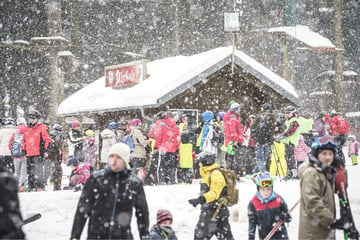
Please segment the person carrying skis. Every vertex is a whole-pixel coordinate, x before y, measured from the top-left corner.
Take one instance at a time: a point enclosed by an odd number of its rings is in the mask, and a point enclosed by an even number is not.
[[[214,220],[212,219],[218,206],[218,201],[221,196],[226,185],[225,179],[222,173],[219,169],[221,165],[215,163],[216,155],[212,153],[203,152],[198,155],[198,159],[200,167],[200,176],[201,174],[200,189],[201,195],[197,198],[188,200],[189,203],[195,207],[199,204],[201,205],[201,210],[199,219],[195,229],[194,239],[211,239],[214,235],[219,239],[229,240],[234,239],[231,231],[231,227],[229,223],[229,218],[230,214],[227,205],[222,205],[217,215]]]
[[[89,217],[89,222],[87,239],[134,239],[131,230],[131,223],[134,207],[137,220],[138,229],[140,239],[148,239],[149,233],[149,211],[143,186],[141,181],[137,176],[133,175],[131,170],[128,165],[130,158],[130,147],[123,143],[117,143],[113,145],[108,153],[108,163],[105,168],[92,174],[85,184],[77,206],[71,233],[71,240],[80,239],[84,226]]]
[[[255,239],[256,226],[258,226],[259,239],[264,239],[273,228],[278,221],[282,221],[282,224],[274,234],[272,238],[275,239],[289,239],[286,227],[284,223],[289,223],[292,219],[288,211],[288,208],[286,203],[282,197],[274,191],[273,186],[274,183],[273,178],[269,172],[260,172],[252,176],[253,181],[257,186],[257,191],[253,198],[250,201],[248,205],[248,220],[249,224],[248,239],[251,240]]]
[[[336,174],[335,163],[339,160],[335,160],[335,153],[337,145],[333,137],[326,135],[318,139],[312,146],[312,151],[309,155],[309,159],[299,167],[300,187],[300,194],[301,198],[300,203],[300,211],[299,232],[298,239],[335,239],[335,235],[334,228],[342,228],[341,223],[335,220],[334,183]]]

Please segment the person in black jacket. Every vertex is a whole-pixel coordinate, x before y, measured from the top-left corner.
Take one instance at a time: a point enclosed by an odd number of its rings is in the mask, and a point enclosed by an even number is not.
[[[19,202],[17,194],[17,185],[15,177],[5,167],[2,161],[0,161],[0,210],[0,239],[24,239],[25,236],[21,228],[23,224],[23,220],[21,215],[20,210]]]
[[[133,239],[130,226],[133,211],[133,207],[135,208],[140,239],[144,239],[148,238],[149,232],[149,212],[144,190],[141,180],[132,174],[128,166],[130,155],[130,149],[126,144],[118,143],[112,146],[108,154],[108,165],[103,169],[92,174],[85,184],[79,201],[74,219],[71,235],[71,239],[80,239],[81,234],[88,217],[89,219],[88,234],[87,239]]]

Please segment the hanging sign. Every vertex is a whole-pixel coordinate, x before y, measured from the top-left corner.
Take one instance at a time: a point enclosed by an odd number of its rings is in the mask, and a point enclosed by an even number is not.
[[[138,83],[144,80],[144,79],[146,75],[146,66],[147,60],[142,60],[140,61],[136,61],[119,65],[117,65],[105,67],[105,83],[106,87],[121,88],[130,86]]]

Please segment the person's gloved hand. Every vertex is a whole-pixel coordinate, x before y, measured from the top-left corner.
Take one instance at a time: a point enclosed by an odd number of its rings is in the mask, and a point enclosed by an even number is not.
[[[348,233],[349,240],[350,239],[359,239],[359,233],[357,229],[353,226],[351,226],[347,233]]]
[[[344,230],[349,229],[349,222],[348,222],[343,218],[339,218],[341,219],[334,220],[334,221],[330,226],[331,228],[336,229]]]
[[[286,212],[282,212],[280,216],[280,220],[283,222],[288,223],[292,221],[292,217],[291,216],[288,212],[284,213]]]
[[[202,196],[199,197],[194,199],[192,199],[188,200],[189,203],[195,207],[199,204],[202,204],[206,202],[205,198]]]

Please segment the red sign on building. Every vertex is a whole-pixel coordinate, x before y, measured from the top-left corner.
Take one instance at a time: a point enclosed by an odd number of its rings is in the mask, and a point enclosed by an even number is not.
[[[106,87],[120,88],[125,87],[136,84],[144,80],[144,76],[146,75],[146,65],[147,61],[145,60],[141,60],[143,61],[138,61],[117,65],[106,67],[105,68],[105,75]]]

